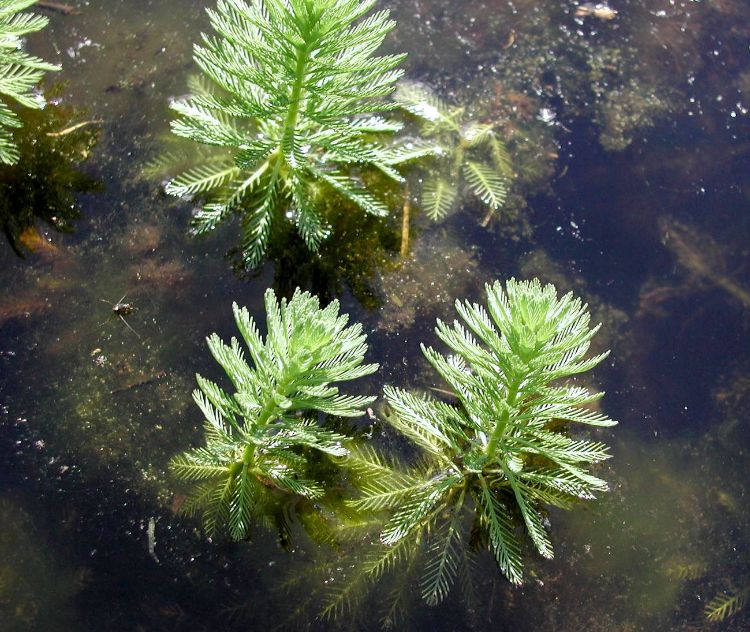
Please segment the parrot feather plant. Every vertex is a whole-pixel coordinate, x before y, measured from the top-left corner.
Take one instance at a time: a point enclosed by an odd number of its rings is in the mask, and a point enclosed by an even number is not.
[[[43,109],[46,104],[44,97],[34,90],[47,71],[58,71],[60,66],[47,63],[37,57],[28,54],[22,50],[23,36],[43,29],[49,23],[46,17],[29,13],[20,12],[34,4],[37,0],[0,0],[0,93],[4,98],[0,103],[0,162],[11,165],[16,164],[19,158],[19,153],[11,130],[22,125],[17,115],[6,100],[34,109]]]
[[[308,293],[297,290],[291,300],[278,301],[273,291],[268,289],[265,296],[268,335],[264,341],[247,309],[234,305],[234,316],[253,364],[248,366],[241,344],[234,337],[228,346],[215,333],[208,338],[209,350],[231,380],[235,392],[231,395],[214,382],[197,375],[198,389],[192,393],[205,418],[205,445],[175,457],[170,466],[177,477],[198,483],[194,493],[182,508],[187,514],[202,511],[206,533],[227,532],[234,539],[244,539],[255,522],[268,523],[274,498],[291,494],[311,499],[319,498],[325,494],[323,484],[309,477],[310,456],[316,452],[338,457],[347,456],[346,437],[319,426],[316,417],[318,413],[347,417],[359,416],[375,398],[343,395],[333,383],[351,380],[373,373],[377,364],[363,364],[367,343],[360,324],[347,326],[348,316],[339,314],[339,301],[333,301],[325,309],[320,308],[318,299]]]
[[[494,124],[468,120],[465,107],[449,105],[441,99],[426,85],[412,81],[401,81],[396,91],[395,101],[418,120],[423,136],[434,140],[440,149],[434,153],[433,167],[425,177],[420,201],[428,217],[436,221],[445,218],[455,207],[464,180],[470,190],[487,207],[488,213],[481,225],[487,225],[492,213],[503,207],[513,174],[510,158]]]
[[[249,268],[258,265],[266,252],[271,234],[284,221],[291,221],[311,252],[315,252],[331,231],[325,216],[324,196],[338,195],[366,213],[385,217],[390,210],[362,181],[370,168],[401,182],[396,166],[435,151],[424,145],[386,143],[383,139],[402,129],[400,124],[386,119],[380,114],[396,106],[385,101],[403,72],[398,68],[405,55],[373,55],[395,25],[387,11],[369,12],[377,2],[368,0],[219,0],[215,10],[207,10],[216,35],[205,35],[193,54],[199,67],[212,82],[212,88],[174,102],[171,107],[178,115],[171,128],[176,135],[226,150],[223,159],[206,161],[178,175],[167,184],[166,192],[178,196],[200,196],[206,201],[193,220],[194,233],[205,233],[235,213],[241,217],[243,259]]]
[[[499,282],[487,287],[487,306],[456,302],[461,320],[449,325],[438,320],[436,334],[451,350],[449,357],[423,345],[423,354],[449,386],[458,403],[449,403],[388,386],[385,392],[390,411],[385,420],[419,447],[423,462],[406,472],[394,473],[380,458],[360,456],[354,464],[363,494],[350,504],[360,510],[392,512],[379,538],[398,557],[407,542],[417,540],[426,554],[422,573],[422,596],[431,605],[443,600],[466,565],[462,558],[467,545],[488,544],[502,573],[515,585],[522,582],[521,530],[525,530],[537,551],[548,559],[554,555],[542,515],[546,505],[567,508],[608,489],[606,482],[588,472],[586,466],[610,458],[605,444],[572,437],[570,425],[611,426],[617,423],[590,406],[602,395],[564,381],[597,366],[608,354],[587,357],[589,344],[599,327],[590,327],[587,307],[569,294],[559,297],[553,285],[509,280],[504,288]],[[372,572],[376,580],[382,564]]]
[[[706,606],[705,611],[708,620],[712,622],[719,622],[734,616],[742,610],[750,601],[750,583],[740,588],[716,595]]]

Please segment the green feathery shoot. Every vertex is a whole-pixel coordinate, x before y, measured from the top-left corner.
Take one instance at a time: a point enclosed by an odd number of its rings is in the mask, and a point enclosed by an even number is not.
[[[451,388],[459,403],[450,404],[388,386],[385,392],[392,413],[386,421],[416,444],[425,455],[426,462],[408,474],[389,473],[377,459],[370,459],[371,483],[363,486],[363,496],[351,503],[356,509],[389,509],[394,512],[381,533],[381,542],[393,547],[408,537],[427,538],[430,555],[423,572],[422,593],[427,603],[440,603],[458,577],[461,561],[460,551],[468,539],[467,516],[490,547],[503,574],[516,585],[522,581],[522,559],[518,528],[522,524],[540,555],[552,558],[552,547],[541,516],[545,504],[569,509],[576,501],[592,499],[595,493],[607,490],[607,483],[587,472],[585,466],[609,458],[605,444],[572,438],[567,431],[570,421],[598,427],[617,423],[590,406],[602,394],[558,382],[595,367],[607,354],[586,357],[589,343],[599,327],[590,328],[587,307],[569,294],[559,298],[553,285],[509,280],[504,289],[499,282],[487,287],[487,306],[457,302],[456,307],[463,322],[437,323],[437,336],[452,350],[449,357],[423,345],[424,355]]]
[[[718,595],[711,600],[707,605],[705,609],[706,616],[709,621],[715,622],[722,621],[735,615],[746,606],[750,599],[750,583],[741,589]]]
[[[377,114],[393,107],[383,101],[403,72],[397,68],[405,55],[372,56],[395,24],[385,10],[366,16],[376,0],[219,0],[215,10],[208,10],[216,36],[204,35],[202,44],[195,47],[195,61],[215,85],[171,104],[179,116],[172,124],[173,133],[200,143],[227,149],[226,159],[202,164],[177,176],[166,186],[169,193],[179,196],[205,195],[206,204],[193,220],[196,233],[208,231],[235,212],[242,216],[244,261],[253,267],[263,259],[273,227],[284,217],[292,222],[310,250],[315,251],[331,231],[322,212],[321,196],[335,192],[366,212],[378,216],[388,215],[388,208],[362,184],[357,168],[372,167],[401,182],[396,166],[434,151],[421,145],[386,146],[376,139],[399,130],[401,126]]]
[[[443,219],[452,211],[458,198],[462,179],[466,181],[471,191],[493,212],[503,207],[512,175],[511,162],[504,144],[499,138],[494,125],[465,120],[465,111],[463,107],[450,106],[437,97],[427,86],[416,82],[400,82],[395,95],[396,102],[420,121],[423,135],[436,141],[441,150],[436,156],[437,168],[429,173],[424,182],[421,203],[427,215],[434,220]]]
[[[47,25],[48,19],[43,16],[27,13],[18,13],[34,4],[37,0],[0,0],[0,94],[24,106],[40,110],[46,106],[45,98],[34,90],[46,71],[56,71],[61,68],[22,51],[22,36],[39,31]],[[5,101],[0,100],[0,162],[7,164],[15,164],[19,158],[18,150],[14,141],[11,129],[21,127],[22,124],[13,110]]]
[[[316,297],[297,290],[291,300],[278,302],[273,291],[268,289],[265,296],[268,335],[264,341],[247,309],[234,305],[235,320],[254,366],[249,367],[240,343],[234,337],[228,346],[215,334],[208,338],[209,348],[232,382],[235,391],[232,396],[218,385],[198,375],[198,388],[193,395],[205,418],[206,445],[173,458],[171,468],[178,477],[199,483],[197,491],[184,508],[188,514],[203,510],[205,528],[208,534],[225,529],[233,539],[245,538],[252,524],[268,517],[269,495],[280,490],[310,498],[320,498],[324,493],[323,485],[307,478],[308,453],[311,449],[336,457],[346,456],[345,437],[320,427],[310,415],[318,412],[347,417],[360,415],[375,398],[342,395],[333,383],[356,379],[374,372],[378,365],[363,363],[367,346],[361,325],[347,326],[348,316],[339,314],[339,304],[335,300],[322,310]]]

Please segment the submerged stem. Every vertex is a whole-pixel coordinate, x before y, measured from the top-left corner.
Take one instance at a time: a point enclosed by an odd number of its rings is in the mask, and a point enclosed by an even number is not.
[[[506,407],[497,423],[485,450],[488,457],[494,456],[495,451],[498,441],[502,438],[508,423],[511,409],[515,404],[521,382],[519,379],[510,383],[506,400]]]
[[[282,131],[281,140],[281,151],[283,156],[285,148],[291,145],[296,131],[297,120],[300,112],[300,103],[302,99],[302,91],[306,75],[306,67],[309,60],[310,50],[309,43],[297,49],[297,59],[295,71],[295,79],[290,96],[289,107]],[[292,162],[294,162],[294,157],[292,151]]]
[[[410,238],[410,191],[408,185],[405,190],[405,194],[402,215],[402,228],[400,254],[403,259],[409,254]]]

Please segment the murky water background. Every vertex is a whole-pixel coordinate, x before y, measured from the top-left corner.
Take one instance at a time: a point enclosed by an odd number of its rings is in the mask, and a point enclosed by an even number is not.
[[[316,622],[314,607],[294,618],[299,601],[282,588],[295,575],[306,594],[326,594],[326,571],[347,564],[346,552],[315,545],[299,530],[288,551],[278,546],[274,534],[260,534],[250,543],[206,542],[196,521],[174,514],[181,491],[165,470],[170,457],[201,440],[200,417],[190,398],[196,372],[221,380],[204,345],[207,334],[232,335],[231,301],[247,305],[262,321],[261,294],[270,286],[287,293],[298,285],[334,299],[370,332],[370,356],[382,369],[362,387],[376,393],[383,383],[429,387],[434,382],[419,354],[419,341],[431,341],[435,316],[449,317],[454,296],[479,297],[484,282],[513,275],[537,276],[584,296],[603,325],[600,346],[613,348],[612,359],[593,376],[608,393],[603,405],[621,424],[605,438],[615,455],[603,471],[614,491],[589,506],[550,516],[556,560],[549,562],[527,554],[528,581],[514,590],[488,565],[486,599],[468,607],[457,594],[439,609],[413,604],[400,628],[419,630],[743,630],[750,626],[750,607],[722,623],[707,623],[703,608],[716,594],[750,585],[750,511],[747,504],[750,407],[750,212],[750,6],[740,0],[684,2],[637,0],[614,2],[615,20],[576,19],[573,2],[394,0],[387,2],[399,24],[387,47],[409,52],[408,75],[431,85],[478,120],[500,120],[518,175],[509,208],[482,228],[483,210],[468,196],[460,211],[438,225],[420,216],[413,226],[411,259],[399,260],[399,213],[388,222],[342,225],[345,237],[314,261],[293,247],[278,251],[258,272],[238,273],[231,252],[237,242],[232,226],[199,241],[186,236],[191,205],[165,197],[145,165],[161,152],[168,129],[168,100],[185,92],[192,44],[207,25],[205,2],[111,0],[74,3],[79,14],[50,13],[51,26],[28,43],[31,51],[64,66],[53,78],[61,102],[40,117],[40,134],[90,120],[64,147],[29,141],[36,153],[3,191],[2,216],[32,208],[44,238],[20,259],[7,242],[0,248],[0,630],[221,630],[329,628],[378,629],[379,586],[357,612],[333,622]],[[124,296],[138,308],[125,326],[107,306]],[[73,233],[56,232],[48,224],[69,216]],[[147,528],[155,523],[156,560],[148,552]],[[385,446],[401,445],[375,427],[375,439]]]

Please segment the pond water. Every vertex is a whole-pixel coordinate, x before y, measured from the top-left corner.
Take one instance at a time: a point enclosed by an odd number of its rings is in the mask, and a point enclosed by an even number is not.
[[[384,623],[407,630],[744,630],[750,628],[750,604],[722,622],[708,622],[704,608],[715,596],[738,593],[750,587],[749,437],[750,405],[750,7],[745,0],[613,0],[614,20],[576,15],[576,3],[547,0],[452,2],[445,0],[382,0],[399,24],[385,45],[389,52],[408,51],[407,76],[430,85],[446,102],[466,107],[467,119],[496,122],[505,135],[516,175],[507,207],[485,222],[483,205],[467,194],[456,212],[439,223],[417,214],[411,225],[411,254],[400,257],[401,209],[386,221],[340,219],[338,239],[313,258],[295,243],[278,249],[256,270],[243,272],[237,262],[237,226],[228,226],[197,240],[186,231],[195,204],[168,197],[149,164],[168,144],[171,99],[186,93],[193,44],[208,27],[207,0],[72,0],[73,14],[50,10],[50,27],[28,39],[28,50],[64,67],[45,82],[55,104],[27,120],[21,165],[0,170],[2,223],[7,237],[0,249],[0,630],[123,630],[382,629],[383,605],[400,581],[407,596],[401,618]],[[222,380],[204,342],[208,334],[233,335],[232,300],[247,306],[263,325],[262,295],[268,286],[287,296],[298,286],[342,303],[342,309],[364,324],[378,372],[360,387],[377,393],[384,383],[427,388],[438,383],[419,353],[420,341],[432,342],[435,317],[450,317],[454,297],[480,298],[485,282],[512,277],[539,278],[584,297],[603,326],[597,345],[613,353],[590,377],[607,393],[601,405],[620,425],[599,435],[615,456],[600,470],[612,492],[571,512],[550,511],[555,560],[542,560],[528,547],[525,585],[513,588],[487,559],[476,569],[483,590],[474,603],[455,590],[439,608],[418,603],[418,584],[408,573],[362,591],[340,617],[319,618],[327,593],[349,578],[363,546],[314,543],[294,517],[288,546],[259,529],[250,542],[210,541],[198,521],[176,513],[185,489],[166,470],[170,457],[202,441],[201,418],[190,397],[196,372]],[[363,418],[354,423],[391,450],[408,450],[384,428]],[[120,299],[137,308],[124,322],[111,309]],[[64,136],[47,136],[81,123],[86,124]]]

